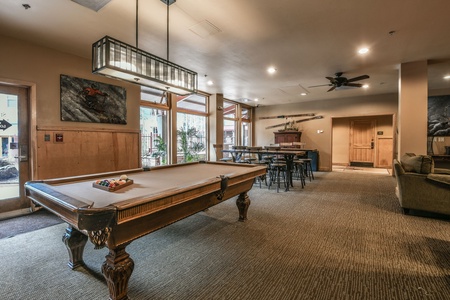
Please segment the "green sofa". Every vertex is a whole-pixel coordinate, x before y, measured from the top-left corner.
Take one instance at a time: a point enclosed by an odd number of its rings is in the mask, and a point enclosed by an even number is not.
[[[415,210],[450,215],[450,170],[434,168],[434,163],[432,157],[427,155],[422,155],[406,154],[401,157],[400,161],[393,159],[395,176],[397,181],[396,194],[399,200],[400,205],[404,213],[408,214],[410,210]]]

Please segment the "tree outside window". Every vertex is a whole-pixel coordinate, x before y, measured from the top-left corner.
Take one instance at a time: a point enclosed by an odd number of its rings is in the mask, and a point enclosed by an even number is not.
[[[178,113],[177,116],[178,129],[177,130],[177,162],[180,163],[196,161],[202,160],[206,160],[206,118],[207,117],[182,113]]]

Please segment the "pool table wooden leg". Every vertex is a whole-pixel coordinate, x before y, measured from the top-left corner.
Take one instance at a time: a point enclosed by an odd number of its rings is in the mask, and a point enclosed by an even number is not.
[[[102,266],[102,272],[107,282],[110,296],[109,300],[128,300],[129,298],[127,294],[128,290],[128,282],[130,278],[134,268],[134,262],[129,255],[125,250],[126,245],[122,245],[114,249],[109,249],[109,253],[106,257],[106,259]]]
[[[247,220],[247,212],[251,202],[249,196],[248,198],[247,192],[240,193],[236,201],[236,204],[238,208],[239,212],[239,221],[243,222]]]
[[[86,244],[88,237],[72,227],[73,226],[68,226],[65,233],[62,238],[62,240],[66,246],[69,254],[69,261],[68,265],[72,270],[78,267],[84,265],[83,256],[84,248]]]

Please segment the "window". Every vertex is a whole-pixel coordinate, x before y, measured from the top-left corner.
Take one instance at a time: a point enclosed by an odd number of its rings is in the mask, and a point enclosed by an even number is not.
[[[145,102],[146,105],[165,107],[168,108],[167,99],[167,93],[164,91],[159,90],[152,88],[144,86],[141,86],[141,101]]]
[[[244,146],[251,146],[251,111],[249,108],[243,107],[241,109],[241,144]]]
[[[224,149],[231,149],[231,147],[235,145],[246,146],[251,146],[251,108],[242,104],[236,103],[229,100],[225,100],[224,103],[224,107],[223,111],[224,117],[224,138],[223,143],[224,145]],[[228,153],[224,153],[224,157],[228,157],[231,155]]]
[[[223,139],[223,150],[227,150],[232,148],[232,146],[237,145],[236,137],[237,133],[237,120],[236,116],[237,106],[234,102],[224,101],[223,105],[224,105],[223,113],[224,117],[223,121],[224,125],[223,132],[224,130]],[[222,157],[231,157],[231,153],[224,153]]]
[[[176,96],[177,104],[177,163],[189,162],[203,160],[207,160],[207,111],[208,97],[201,94],[194,94],[187,96]]]
[[[141,135],[141,151],[142,167],[147,167],[159,165],[165,165],[169,163],[168,148],[168,140],[169,136],[168,131],[168,110],[164,109],[167,104],[167,98],[164,92],[146,87],[141,87],[140,127]]]
[[[17,99],[18,97],[14,95],[7,95],[7,106],[8,108],[12,108],[13,110],[17,110]]]
[[[207,112],[207,101],[208,97],[205,96],[200,94],[190,94],[192,95],[182,96],[176,96],[177,106],[177,111],[184,110],[191,112],[197,112],[206,114]]]

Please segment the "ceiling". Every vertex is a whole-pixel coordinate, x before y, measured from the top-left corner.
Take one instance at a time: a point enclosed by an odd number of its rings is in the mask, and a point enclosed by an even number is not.
[[[302,0],[177,0],[169,9],[169,60],[197,72],[199,76],[199,90],[211,93],[223,93],[225,98],[238,101],[250,100],[249,104],[261,106],[390,93],[398,93],[398,76],[401,63],[429,60],[429,89],[450,89],[450,80],[444,80],[443,75],[450,75],[450,41],[449,37],[450,19],[450,0],[376,0],[322,0],[318,1]],[[107,4],[96,12],[70,0],[2,0],[0,7],[0,34],[18,38],[90,59],[92,44],[106,35],[136,46],[136,0],[97,0],[93,2]],[[138,48],[166,59],[167,55],[167,6],[159,0],[139,0]],[[350,78],[366,74],[371,77],[360,82],[369,84],[369,88],[338,89],[328,93],[329,86],[310,88],[310,86],[330,83],[325,76],[334,77],[335,72],[344,72],[344,76]],[[364,46],[371,50],[365,55],[357,55],[357,49]],[[269,66],[276,67],[276,73],[271,75],[266,71]],[[206,85],[208,80],[215,82],[212,86]],[[23,4],[30,6],[27,10]]]

